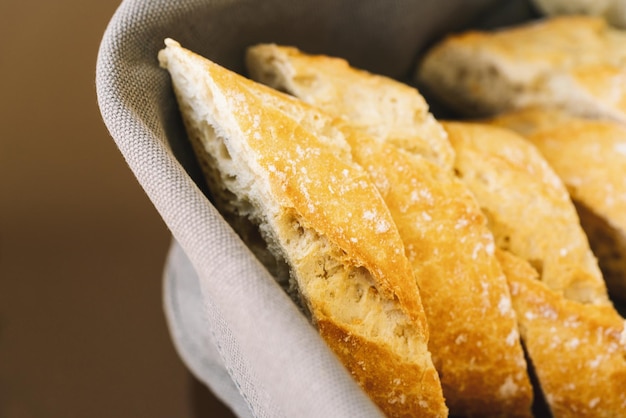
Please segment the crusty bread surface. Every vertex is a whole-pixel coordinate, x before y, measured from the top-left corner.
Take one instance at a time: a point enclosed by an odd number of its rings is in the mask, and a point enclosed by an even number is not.
[[[538,274],[526,261],[505,251],[498,250],[497,254],[508,280],[515,310],[518,314],[521,335],[546,402],[553,416],[561,418],[598,417],[623,417],[626,413],[626,334],[625,321],[609,306],[585,304],[570,300],[553,291],[540,281]]]
[[[396,113],[395,103],[419,103],[419,115],[426,113],[418,92],[406,86],[399,89],[397,82],[351,68],[345,61],[323,56],[311,56],[292,48],[270,45],[259,45],[248,49],[247,56],[250,74],[278,90],[284,90],[372,134],[374,138],[360,134],[347,136],[355,160],[367,170],[381,193],[400,232],[419,287],[430,329],[430,347],[436,368],[440,374],[446,400],[453,416],[529,416],[532,402],[532,392],[506,280],[494,253],[494,241],[479,207],[466,186],[454,177],[451,165],[430,157],[434,152],[423,148],[416,152],[410,141],[428,145],[428,141],[446,141],[444,149],[450,148],[440,126],[431,117],[407,118]],[[395,141],[394,127],[397,120],[402,120],[404,136],[402,141]],[[431,131],[438,135],[424,143],[420,133]],[[346,85],[360,94],[345,94]],[[375,118],[368,118],[373,109],[380,109]],[[360,91],[358,86],[368,86]]]
[[[287,91],[301,99],[324,109],[329,113],[343,117],[352,124],[363,129],[375,138],[384,138],[388,141],[439,164],[443,167],[451,169],[454,158],[453,151],[446,138],[446,134],[430,112],[427,103],[419,92],[405,84],[382,76],[351,67],[348,62],[340,58],[321,55],[304,54],[296,48],[271,44],[258,44],[247,49],[246,62],[250,77],[265,84]]]
[[[610,27],[603,18],[583,16],[564,16],[534,21],[492,31],[471,31],[450,35],[425,52],[417,69],[416,77],[432,95],[463,116],[489,116],[503,111],[531,106],[562,108],[579,115],[612,119],[626,123],[626,32]]]
[[[160,64],[170,72],[179,104],[190,138],[218,170],[206,170],[212,190],[223,189],[228,191],[216,193],[216,204],[222,209],[233,210],[258,224],[274,255],[285,260],[311,318],[324,339],[375,403],[389,416],[447,416],[441,385],[428,350],[428,328],[418,288],[396,227],[382,198],[364,170],[353,161],[345,134],[348,128],[339,128],[334,120],[315,108],[237,75],[183,48],[176,41],[166,40],[167,47],[159,53]]]
[[[626,323],[613,306],[606,289],[620,301],[626,299],[626,127],[626,86],[618,81],[626,61],[626,35],[595,19],[577,16],[557,18],[493,32],[473,32],[451,36],[433,48],[419,68],[418,77],[440,98],[467,116],[492,115],[480,122],[436,121],[421,93],[408,85],[352,67],[344,59],[307,54],[293,48],[264,43],[248,48],[245,59],[253,82],[166,39],[158,61],[169,73],[187,133],[205,175],[214,204],[267,268],[288,291],[360,386],[388,417],[530,417],[534,394],[527,368],[531,369],[553,417],[626,417]],[[570,45],[587,51],[576,56]],[[580,115],[619,121],[581,119]],[[612,97],[605,97],[612,82]]]
[[[521,133],[536,146],[565,184],[578,210],[581,223],[589,239],[591,247],[598,259],[612,298],[626,302],[626,126],[610,121],[590,120],[573,116],[554,110],[535,108],[504,113],[490,120],[490,123],[516,130]]]
[[[577,213],[564,184],[535,147],[519,135],[509,130],[484,124],[463,122],[443,122],[457,155],[456,166],[457,174],[470,188],[488,218],[489,226],[495,237],[497,247],[507,250],[531,263],[539,272],[542,281],[551,289],[569,299],[585,303],[610,304],[604,280],[586,236],[580,225]]]

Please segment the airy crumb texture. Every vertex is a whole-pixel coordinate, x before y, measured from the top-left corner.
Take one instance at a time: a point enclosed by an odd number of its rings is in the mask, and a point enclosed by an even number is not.
[[[576,418],[581,417],[622,417],[626,410],[626,334],[625,321],[609,306],[590,305],[568,300],[551,290],[538,279],[537,272],[525,261],[509,253],[498,251],[498,256],[509,281],[514,307],[518,314],[521,334],[545,398],[554,417]]]
[[[615,122],[584,119],[553,110],[534,108],[506,113],[492,119],[490,123],[516,130],[522,134],[536,146],[565,184],[578,210],[582,226],[587,234],[591,247],[598,259],[612,298],[626,302],[626,126]]]
[[[473,31],[448,36],[424,54],[415,76],[436,97],[462,115],[475,117],[493,115],[503,111],[537,105],[566,109],[574,114],[606,118],[626,122],[626,32],[610,27],[603,18],[579,16],[565,16],[540,20],[489,32]]]
[[[604,280],[565,185],[536,147],[514,132],[506,129],[485,124],[461,122],[445,122],[444,125],[457,154],[456,169],[458,177],[469,186],[489,220],[489,226],[495,237],[497,247],[509,251],[531,263],[540,275],[541,281],[558,294],[577,302],[610,305]]]
[[[386,414],[392,417],[416,416],[443,417],[448,415],[440,383],[427,347],[428,329],[418,290],[396,226],[382,198],[364,170],[352,160],[349,146],[342,131],[330,117],[300,101],[237,75],[183,48],[176,41],[166,40],[167,47],[159,53],[160,62],[170,73],[190,139],[195,143],[201,159],[207,158],[207,177],[219,208],[248,218],[258,225],[271,250],[277,258],[285,260],[312,320],[331,349],[338,355],[355,379]]]
[[[479,206],[465,185],[454,177],[451,158],[454,154],[441,125],[432,118],[418,92],[397,82],[352,68],[345,61],[325,56],[311,56],[292,48],[270,45],[258,45],[249,49],[247,55],[250,75],[277,89],[285,91],[346,121],[346,138],[352,149],[353,158],[366,169],[383,197],[398,228],[418,283],[430,330],[429,347],[443,386],[446,402],[452,415],[471,417],[530,416],[532,391],[507,284],[494,253],[494,241]],[[446,150],[445,159],[431,158],[439,153],[435,150]],[[398,131],[403,131],[403,141],[398,141]],[[427,148],[434,144],[440,148]]]

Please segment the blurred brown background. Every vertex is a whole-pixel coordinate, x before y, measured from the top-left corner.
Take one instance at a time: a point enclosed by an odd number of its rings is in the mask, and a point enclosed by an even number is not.
[[[36,0],[26,2],[9,0],[0,2],[0,238],[0,418],[111,417],[225,417],[230,415],[204,388],[192,379],[174,350],[168,334],[161,304],[161,275],[170,237],[168,230],[130,172],[102,123],[95,96],[95,62],[101,35],[120,1]]]

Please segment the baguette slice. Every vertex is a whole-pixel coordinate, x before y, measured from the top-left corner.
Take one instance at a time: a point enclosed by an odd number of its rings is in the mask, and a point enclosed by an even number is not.
[[[469,186],[489,220],[490,229],[495,236],[497,247],[510,252],[530,262],[539,273],[542,281],[552,290],[568,299],[584,303],[610,305],[604,280],[565,185],[535,147],[514,131],[485,124],[461,122],[443,122],[455,149],[457,175]]]
[[[407,85],[388,78],[353,68],[343,59],[327,56],[303,54],[296,48],[271,44],[260,44],[248,49],[246,56],[246,63],[251,78],[292,93],[297,92],[297,97],[324,109],[330,114],[342,116],[352,124],[363,129],[375,138],[385,137],[388,141],[414,153],[421,155],[445,168],[452,169],[455,154],[446,138],[446,133],[430,112],[426,102],[419,92]]]
[[[592,250],[597,257],[611,296],[615,300],[626,301],[626,127],[615,122],[583,119],[554,110],[540,109],[535,108],[506,113],[494,118],[490,123],[510,128],[521,133],[538,148],[565,184],[578,210],[582,226],[588,236]]]
[[[564,418],[603,417],[621,417],[626,415],[626,330],[624,320],[611,307],[585,304],[566,299],[550,289],[538,279],[538,273],[524,260],[504,251],[498,251],[498,256],[509,281],[514,307],[518,315],[521,335],[546,401],[554,417]]]
[[[375,139],[364,136],[348,136],[354,159],[367,169],[382,195],[400,232],[419,287],[429,325],[430,337],[429,347],[436,367],[440,374],[446,400],[453,416],[529,416],[532,402],[532,391],[507,284],[494,253],[494,241],[478,205],[466,187],[454,177],[452,168],[428,158],[431,154],[427,149],[417,154],[410,145],[412,140],[424,144],[416,133],[428,129],[436,136],[427,140],[443,141],[442,128],[430,116],[404,119],[396,114],[395,103],[409,103],[420,94],[407,86],[399,87],[397,82],[351,68],[344,60],[322,56],[309,56],[293,48],[270,45],[259,45],[248,49],[247,58],[250,73],[264,83],[297,96],[375,135]],[[397,120],[401,120],[406,134],[402,142],[396,142],[393,133]],[[359,94],[345,94],[346,87]],[[372,113],[380,116],[368,118]]]
[[[578,115],[606,118],[626,122],[626,32],[609,27],[603,18],[578,16],[564,16],[536,21],[489,32],[471,31],[447,37],[424,54],[415,76],[433,95],[461,115],[476,117],[489,116],[503,111],[532,106],[561,108]]]
[[[345,137],[331,118],[313,107],[244,78],[183,48],[173,40],[166,40],[166,48],[159,53],[160,64],[169,70],[182,114],[191,139],[200,149],[199,157],[218,170],[206,170],[211,190],[227,189],[227,193],[216,193],[219,198],[229,197],[230,202],[216,202],[222,208],[234,208],[257,223],[276,256],[286,261],[305,305],[321,335],[372,399],[389,416],[447,416],[441,386],[427,347],[428,329],[418,290],[397,229],[382,198],[362,168],[353,162]]]

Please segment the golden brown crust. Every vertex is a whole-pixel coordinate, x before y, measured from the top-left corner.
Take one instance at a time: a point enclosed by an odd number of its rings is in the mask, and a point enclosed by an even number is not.
[[[261,44],[248,48],[246,56],[247,66],[252,78],[263,83],[279,89],[288,91],[306,102],[314,104],[330,114],[339,115],[375,138],[384,138],[388,141],[439,164],[443,167],[451,169],[454,157],[452,149],[446,139],[445,132],[429,112],[427,103],[417,90],[395,80],[351,67],[348,62],[340,58],[318,55],[303,54],[296,48],[271,44]]]
[[[351,372],[354,377],[386,415],[392,417],[404,417],[408,418],[417,416],[438,417],[448,417],[448,411],[443,402],[432,402],[441,397],[441,392],[437,388],[439,384],[439,377],[434,368],[405,361],[397,356],[392,347],[363,338],[342,327],[335,321],[320,319],[316,324],[321,334],[332,349]]]
[[[509,110],[532,106],[557,107],[582,115],[607,118],[626,122],[626,85],[623,81],[626,74],[624,59],[626,55],[626,32],[610,27],[603,18],[581,16],[553,17],[491,31],[470,31],[449,36],[427,52],[419,68],[418,77],[425,84],[439,97],[461,114],[471,116],[488,116]]]
[[[526,362],[519,342],[515,315],[510,306],[507,284],[493,253],[494,248],[493,237],[487,228],[485,219],[472,195],[463,184],[452,175],[452,168],[429,158],[430,152],[419,153],[390,137],[395,118],[375,119],[378,129],[373,139],[353,131],[345,136],[352,148],[353,158],[366,169],[381,193],[400,232],[419,287],[430,329],[429,347],[442,384],[451,414],[467,416],[529,416],[533,392],[526,371]],[[252,75],[262,73],[263,80],[346,120],[346,127],[356,126],[363,130],[373,131],[365,125],[373,122],[361,118],[370,108],[384,108],[386,103],[380,103],[380,97],[392,96],[397,83],[376,78],[376,93],[371,95],[363,88],[358,98],[345,95],[345,85],[360,86],[372,82],[372,76],[348,67],[346,62],[323,56],[309,56],[291,48],[257,46],[248,52],[248,62],[261,67],[251,68]],[[404,121],[406,132],[419,132],[420,120]],[[329,102],[328,97],[338,98]]]
[[[525,135],[528,140],[535,145],[563,181],[577,206],[582,226],[587,234],[592,248],[598,259],[611,294],[615,299],[626,300],[626,182],[626,126],[613,122],[578,118],[558,111],[538,108],[505,113],[488,122],[515,130]]]
[[[554,417],[617,417],[626,415],[626,337],[625,322],[612,307],[583,304],[566,299],[551,290],[539,280],[537,272],[525,261],[508,253],[499,251],[498,255],[510,285],[514,306],[519,318],[521,335],[530,357],[543,392]]]
[[[337,154],[337,150],[328,146],[320,136],[297,120],[284,116],[283,109],[269,105],[271,100],[282,101],[281,106],[294,108],[298,107],[317,116],[318,110],[249,80],[207,62],[205,70],[224,91],[224,96],[239,128],[254,138],[247,143],[259,157],[258,162],[269,174],[274,192],[281,205],[293,207],[296,212],[306,220],[308,226],[325,236],[349,255],[355,265],[364,265],[372,273],[378,288],[390,299],[397,298],[406,309],[407,314],[414,319],[419,319],[422,310],[417,286],[406,279],[411,276],[407,259],[398,248],[402,248],[402,243],[385,204],[378,196],[378,192],[365,173],[345,155]],[[274,122],[260,124],[258,120]]]
[[[483,124],[458,122],[444,122],[457,156],[456,167],[459,176],[470,188],[489,219],[489,226],[495,237],[498,247],[510,251],[528,261],[540,271],[541,279],[554,291],[570,299],[588,303],[609,304],[604,281],[586,237],[579,223],[579,219],[565,186],[536,148],[520,136],[509,130]]]
[[[430,330],[429,346],[435,366],[439,372],[447,404],[453,415],[474,416],[529,416],[532,399],[532,391],[526,370],[526,365],[519,341],[515,315],[511,308],[507,285],[498,263],[493,254],[494,246],[493,238],[487,229],[485,219],[474,199],[465,186],[438,166],[389,144],[359,139],[351,142],[356,161],[369,168],[371,175],[381,191],[401,235],[418,284]]]
[[[298,100],[244,78],[168,41],[166,49],[160,53],[161,64],[170,70],[183,115],[193,140],[201,142],[204,152],[211,152],[215,163],[219,165],[220,179],[254,220],[260,223],[267,239],[288,263],[308,309],[329,345],[341,358],[350,359],[345,350],[365,346],[381,348],[362,350],[354,353],[364,364],[346,363],[360,382],[378,381],[364,387],[372,399],[382,404],[389,416],[403,416],[411,406],[413,415],[445,416],[447,412],[440,384],[427,347],[428,329],[418,290],[397,229],[382,198],[364,170],[353,162],[344,135],[332,118]],[[391,379],[383,381],[368,377],[368,372],[380,377],[387,369],[387,373],[406,369],[420,372],[402,374],[402,385]],[[338,343],[333,327],[342,330],[351,340],[360,342],[358,347]],[[419,389],[419,401],[428,402],[428,408],[413,398]],[[405,399],[404,403],[392,400]]]
[[[622,232],[626,234],[626,183],[624,182],[626,170],[626,126],[607,121],[573,120],[550,130],[546,129],[527,137],[531,142],[535,144],[567,186],[572,197],[595,211]]]

